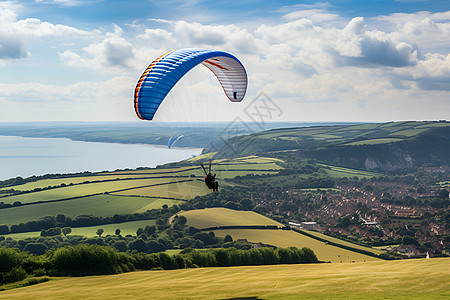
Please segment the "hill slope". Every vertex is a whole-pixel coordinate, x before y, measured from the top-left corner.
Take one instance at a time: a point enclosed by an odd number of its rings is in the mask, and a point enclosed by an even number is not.
[[[450,258],[435,259],[406,260],[398,261],[383,261],[349,264],[331,264],[289,265],[188,269],[165,271],[151,271],[135,272],[109,276],[96,276],[55,280],[32,286],[0,292],[0,299],[125,299],[297,299],[301,298],[328,299],[442,299],[450,297]]]
[[[450,122],[390,122],[392,123],[353,125],[324,126],[280,129],[276,129],[254,134],[232,138],[227,143],[217,155],[219,157],[248,155],[271,152],[278,157],[285,157],[312,158],[327,163],[374,170],[387,171],[392,171],[411,168],[428,164],[440,165],[445,164],[450,164]]]

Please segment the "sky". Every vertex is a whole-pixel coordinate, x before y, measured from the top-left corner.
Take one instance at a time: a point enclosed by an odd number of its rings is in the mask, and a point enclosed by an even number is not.
[[[183,109],[191,103],[201,103],[207,98],[222,99],[209,108],[208,119],[225,121],[238,115],[245,120],[249,116],[241,113],[262,95],[280,110],[271,121],[325,122],[332,121],[372,122],[450,119],[450,0],[406,0],[338,0],[326,2],[307,1],[227,1],[85,0],[30,0],[26,1],[0,1],[0,122],[61,121],[137,121],[133,106],[133,92],[140,75],[153,60],[167,51],[183,48],[206,48],[227,51],[238,57],[246,68],[249,82],[247,94],[242,103],[229,105],[216,79],[206,68],[199,66],[170,93],[174,101],[186,101],[181,112],[170,114],[174,105],[166,107],[168,119],[175,120],[179,117],[201,120],[208,112],[196,113],[197,108]]]

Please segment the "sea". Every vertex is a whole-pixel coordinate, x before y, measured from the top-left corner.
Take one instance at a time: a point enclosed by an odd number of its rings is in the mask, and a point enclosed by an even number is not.
[[[190,158],[200,154],[203,149],[193,148],[168,148],[164,146],[159,146],[139,144],[126,144],[91,142],[75,141],[63,138],[38,138],[11,136],[0,136],[0,180],[14,178],[19,176],[24,178],[35,175],[76,173],[86,171],[93,172],[122,169],[132,169],[140,167],[155,167],[166,163],[178,161]]]

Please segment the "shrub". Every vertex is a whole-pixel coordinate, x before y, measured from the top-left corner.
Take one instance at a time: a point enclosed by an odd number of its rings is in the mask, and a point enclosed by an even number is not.
[[[0,272],[8,272],[18,265],[19,261],[19,254],[15,250],[3,247],[1,247],[0,250]]]
[[[48,248],[44,243],[29,243],[25,246],[24,251],[27,251],[33,254],[40,255],[44,254],[45,252]]]
[[[132,269],[130,257],[123,253],[119,253],[109,247],[103,247],[96,245],[90,245],[80,244],[82,245],[73,246],[57,249],[54,253],[52,261],[57,272],[62,275],[78,276],[91,275],[114,274],[125,272],[124,268]]]
[[[26,272],[23,268],[19,266],[12,269],[8,272],[3,274],[0,279],[0,282],[5,283],[10,283],[19,281],[23,280],[27,277],[27,273]]]

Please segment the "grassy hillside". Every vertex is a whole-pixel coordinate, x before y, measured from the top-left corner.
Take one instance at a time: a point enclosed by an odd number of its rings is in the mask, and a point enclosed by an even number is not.
[[[146,298],[159,299],[358,299],[450,299],[450,258],[436,259],[405,260],[399,261],[383,261],[349,264],[287,265],[239,267],[190,269],[163,271],[151,271],[135,272],[109,276],[96,276],[76,278],[56,279],[42,284],[0,292],[0,299],[142,299]]]
[[[311,158],[331,164],[374,170],[391,171],[410,168],[432,162],[436,164],[450,164],[450,154],[447,150],[450,146],[450,122],[404,122],[379,123],[356,125],[320,126],[282,129],[276,129],[248,135],[235,137],[230,140],[228,144],[233,144],[232,152],[226,149],[217,153],[216,157],[242,156],[255,154],[270,153],[273,157]]]

